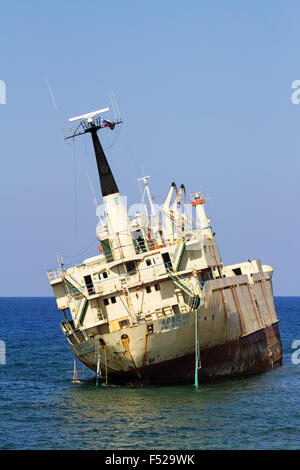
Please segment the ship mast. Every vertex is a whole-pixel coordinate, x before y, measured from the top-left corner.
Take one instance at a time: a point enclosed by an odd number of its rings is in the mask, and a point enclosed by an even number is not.
[[[104,252],[107,256],[107,261],[132,256],[135,252],[130,232],[130,225],[127,210],[121,196],[97,133],[101,129],[107,127],[113,130],[117,124],[123,123],[121,120],[114,122],[100,117],[104,112],[109,111],[109,108],[104,108],[93,112],[74,117],[69,119],[69,122],[80,121],[77,127],[72,135],[65,138],[66,139],[73,138],[87,133],[91,134],[97,165],[106,218],[108,227],[103,231],[103,237],[99,236],[102,247],[105,246]]]
[[[119,193],[119,191],[113,175],[110,167],[107,160],[101,144],[97,133],[97,129],[95,125],[93,125],[85,132],[90,132],[92,137],[93,144],[96,158],[98,170],[102,195],[103,197],[107,196],[111,194]]]
[[[97,164],[100,183],[101,190],[103,198],[111,194],[119,193],[119,191],[113,175],[97,133],[97,131],[108,126],[112,131],[117,124],[122,124],[121,120],[115,122],[107,120],[97,116],[109,110],[109,108],[103,108],[103,109],[69,119],[70,122],[79,121],[80,122],[74,133],[70,136],[66,137],[65,140],[76,137],[83,134],[90,133],[92,138],[93,145]]]

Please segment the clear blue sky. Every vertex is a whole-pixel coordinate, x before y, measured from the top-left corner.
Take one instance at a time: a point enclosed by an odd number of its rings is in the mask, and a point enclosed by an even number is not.
[[[36,296],[53,295],[46,276],[46,269],[56,265],[56,253],[63,254],[66,263],[76,259],[96,253],[96,244],[87,249],[95,237],[96,217],[85,169],[87,169],[98,192],[97,172],[91,145],[86,136],[78,138],[74,148],[64,142],[44,78],[47,74],[63,119],[109,105],[108,92],[114,89],[124,122],[119,139],[107,152],[121,192],[128,195],[130,203],[136,202],[139,194],[136,179],[140,174],[136,161],[142,164],[146,174],[150,174],[152,193],[164,197],[171,182],[184,183],[189,193],[202,189],[209,198],[207,206],[224,263],[230,264],[256,258],[274,267],[274,295],[299,295],[299,193],[300,107],[291,103],[291,82],[300,78],[299,29],[300,1],[253,0],[248,2],[234,1],[167,0],[150,2],[128,0],[42,1],[1,2],[0,55],[0,79],[6,82],[8,103],[0,106],[1,195],[0,202],[1,244],[0,296]],[[106,147],[110,146],[112,136],[108,130],[103,140]]]

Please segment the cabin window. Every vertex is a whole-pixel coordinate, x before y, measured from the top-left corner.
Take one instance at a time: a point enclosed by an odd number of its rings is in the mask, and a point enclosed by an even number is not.
[[[203,281],[205,281],[209,280],[213,278],[211,270],[207,269],[209,270],[206,270],[202,271],[202,277]]]
[[[131,325],[130,324],[130,323],[128,319],[123,320],[119,321],[119,324],[120,328],[125,328]]]
[[[174,305],[172,305],[172,308],[175,315],[180,315],[180,310],[178,304]]]
[[[136,270],[135,262],[134,261],[130,261],[125,263],[126,272],[131,275],[134,274],[135,274]]]
[[[149,293],[151,292],[151,287],[149,286],[146,287],[146,292]]]
[[[104,304],[104,305],[108,305],[109,304],[109,300],[110,299],[106,298],[103,300]]]
[[[95,292],[91,276],[89,275],[85,276],[84,277],[85,285],[86,285],[88,292],[89,295],[91,295],[95,293]]]
[[[236,268],[231,271],[233,271],[236,276],[237,274],[237,276],[242,274],[241,268]]]
[[[116,297],[113,296],[109,299],[111,299],[111,303],[116,303]]]
[[[149,324],[148,323],[147,328],[149,334],[153,333],[154,327],[153,329],[153,324]]]
[[[154,286],[156,291],[159,291],[160,289],[160,284],[155,284],[155,286]]]
[[[151,261],[152,260],[148,259],[146,261],[147,266],[150,266],[151,265]]]
[[[163,260],[166,265],[170,265],[167,267],[171,267],[171,261],[169,253],[167,252],[168,253],[163,253],[162,256]]]
[[[107,272],[105,270],[103,273],[99,273],[98,276],[101,281],[101,277],[102,275],[103,279],[106,279],[108,276]]]

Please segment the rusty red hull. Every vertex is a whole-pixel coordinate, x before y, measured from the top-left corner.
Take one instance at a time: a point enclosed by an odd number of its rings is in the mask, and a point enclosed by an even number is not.
[[[251,333],[233,341],[207,349],[201,350],[201,367],[198,372],[199,382],[202,382],[224,377],[233,377],[263,372],[268,369],[280,366],[282,361],[282,353],[281,342],[278,323],[274,324],[266,328]],[[146,384],[164,385],[169,384],[193,383],[195,370],[195,357],[193,353],[182,357],[145,366],[124,375],[120,374],[114,375],[109,373],[109,380],[113,382],[126,383],[136,386]]]

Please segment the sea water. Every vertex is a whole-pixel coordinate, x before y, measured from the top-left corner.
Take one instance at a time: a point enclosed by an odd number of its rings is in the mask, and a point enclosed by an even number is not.
[[[72,383],[74,358],[73,354],[59,327],[59,321],[63,320],[53,298],[0,298],[0,339],[2,347],[2,359],[0,363],[0,449],[7,449],[236,449],[298,449],[300,442],[300,408],[299,404],[300,376],[300,356],[294,343],[298,339],[300,348],[300,297],[277,297],[275,300],[283,346],[283,366],[256,376],[201,385],[197,391],[192,385],[182,386],[146,387],[134,389],[110,386],[95,386],[94,374],[77,362],[79,384]]]

